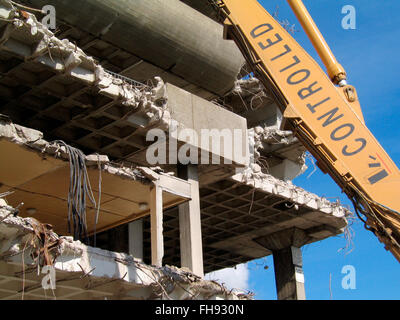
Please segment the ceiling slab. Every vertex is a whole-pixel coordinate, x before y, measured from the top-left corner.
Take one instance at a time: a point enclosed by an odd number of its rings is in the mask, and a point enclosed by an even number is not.
[[[22,202],[23,205],[20,210],[20,215],[24,217],[32,216],[41,221],[53,225],[55,231],[63,235],[68,235],[68,195],[70,179],[69,161],[58,159],[23,145],[17,144],[9,140],[0,138],[0,152],[2,156],[0,162],[0,183],[2,192],[8,191],[13,192],[5,198],[11,206],[18,207]],[[103,169],[100,171],[97,166],[88,166],[88,175],[94,194],[95,203],[99,198],[99,179],[101,175],[101,202],[98,223],[95,227],[95,219],[97,212],[96,206],[87,199],[87,222],[88,232],[103,231],[120,224],[126,223],[135,219],[149,214],[150,182],[144,183],[144,179],[136,178],[133,174],[130,179]],[[180,184],[183,185],[180,195],[173,194],[173,190],[164,193],[163,204],[165,208],[187,201],[187,182],[179,179]],[[177,178],[165,176],[162,181],[169,181]],[[114,168],[117,173],[120,168]],[[148,204],[144,206],[139,204]]]

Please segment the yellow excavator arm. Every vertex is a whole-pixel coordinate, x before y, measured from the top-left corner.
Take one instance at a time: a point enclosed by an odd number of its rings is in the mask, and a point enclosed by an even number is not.
[[[400,171],[366,126],[363,117],[355,88],[347,84],[346,73],[343,68],[336,60],[301,0],[288,0],[288,1],[320,56],[327,69],[328,76],[317,63],[270,14],[255,0],[209,0],[225,23],[225,38],[234,40],[242,52],[252,70],[264,85],[272,91],[285,119],[286,128],[292,130],[299,139],[316,159],[322,171],[329,174],[353,202],[357,215],[364,221],[366,228],[372,231],[392,254],[400,261]]]

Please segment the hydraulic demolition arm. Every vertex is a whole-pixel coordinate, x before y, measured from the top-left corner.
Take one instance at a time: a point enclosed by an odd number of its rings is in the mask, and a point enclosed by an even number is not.
[[[226,38],[234,40],[242,52],[255,75],[259,78],[263,85],[272,91],[285,119],[285,126],[293,132],[317,160],[322,171],[330,175],[351,200],[360,219],[364,221],[366,228],[374,233],[400,263],[400,171],[366,126],[363,117],[355,88],[347,84],[345,71],[335,58],[301,0],[287,0],[298,18],[326,67],[329,78],[320,67],[280,24],[255,0],[209,0],[224,21]]]

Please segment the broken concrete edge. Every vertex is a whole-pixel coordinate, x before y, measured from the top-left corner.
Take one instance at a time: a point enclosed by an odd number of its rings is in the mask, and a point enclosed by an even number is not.
[[[285,130],[281,130],[280,126],[282,122],[282,116],[283,115],[279,114],[276,125],[272,126],[257,126],[251,129],[254,133],[254,138],[256,145],[256,149],[261,148],[263,143],[270,144],[284,144],[289,145],[298,142],[298,140],[294,135],[292,131]],[[242,99],[246,100],[248,99],[252,100],[256,98],[268,98],[274,100],[268,96],[264,87],[261,82],[256,78],[252,78],[236,80],[234,89],[229,93],[232,95],[240,95]]]
[[[66,162],[69,161],[69,156],[66,151],[65,147],[56,142],[49,142],[43,139],[43,133],[39,131],[21,126],[13,123],[5,117],[1,118],[0,114],[0,140],[4,139],[23,147],[38,153],[42,157],[50,156]],[[85,157],[87,167],[100,168],[105,172],[119,176],[126,179],[138,181],[144,184],[148,184],[152,182],[160,179],[160,176],[165,175],[170,176],[172,173],[163,173],[162,169],[158,167],[146,167],[133,165],[129,167],[110,161],[107,155],[92,154]]]
[[[52,256],[52,265],[56,272],[61,272],[89,278],[105,284],[111,280],[126,285],[131,285],[125,295],[129,298],[129,292],[145,287],[152,288],[150,299],[200,299],[251,300],[254,294],[241,292],[237,290],[229,290],[215,281],[204,280],[186,270],[171,266],[157,267],[147,265],[131,256],[123,253],[118,253],[87,246],[79,241],[73,241],[72,237],[60,237],[50,229],[47,236],[52,238],[57,245],[52,251],[46,252]],[[7,263],[23,265],[27,268],[32,267],[37,268],[46,265],[42,256],[35,260],[32,256],[32,252],[36,251],[43,255],[46,250],[37,236],[39,227],[48,228],[33,218],[22,218],[14,215],[15,209],[7,205],[4,200],[0,198],[0,259]]]
[[[258,165],[254,165],[238,173],[231,178],[235,181],[240,182],[259,190],[286,198],[288,201],[293,202],[296,206],[303,205],[309,208],[323,212],[332,216],[333,217],[341,219],[345,219],[347,225],[347,219],[353,216],[353,213],[348,209],[344,207],[338,202],[331,202],[325,198],[307,191],[297,186],[290,182],[286,182],[278,179],[268,174],[263,173]]]
[[[240,95],[244,98],[248,97],[249,96],[253,97],[253,96],[261,94],[264,97],[268,97],[267,92],[266,94],[265,89],[262,84],[261,81],[254,77],[248,77],[250,78],[243,79],[239,79],[235,81],[235,85],[229,94]]]
[[[253,153],[255,162],[262,156],[261,154],[264,149],[266,145],[293,145],[299,143],[298,139],[294,136],[293,132],[289,131],[282,130],[277,126],[266,126],[264,127],[258,126],[249,130],[249,135],[250,143]],[[307,168],[306,163],[306,148],[296,159],[295,163],[299,165],[301,173],[304,173]]]
[[[132,113],[140,112],[148,116],[149,124],[162,123],[158,126],[168,128],[170,117],[166,107],[167,99],[165,92],[164,83],[160,77],[155,77],[156,85],[152,88],[134,81],[129,82],[105,70],[93,57],[89,56],[81,49],[66,39],[60,40],[53,33],[40,23],[34,15],[17,9],[10,0],[0,0],[0,26],[2,30],[0,36],[0,48],[20,57],[23,61],[37,61],[59,74],[67,75],[87,85],[96,87],[100,94],[114,100],[118,100],[121,104],[132,108]]]
[[[278,126],[266,126],[264,127],[258,126],[254,128],[253,127],[255,144],[256,149],[263,148],[263,144],[281,144],[288,145],[293,144],[298,142],[298,138],[294,136],[293,132],[285,130],[281,130]]]
[[[224,96],[224,99],[217,100],[223,105],[227,97],[230,98],[237,96],[239,97],[241,102],[240,105],[236,105],[236,108],[240,114],[240,112],[251,111],[256,111],[261,105],[259,102],[264,100],[272,103],[275,101],[272,95],[263,85],[261,81],[254,77],[249,77],[236,80],[234,86],[231,91]],[[232,108],[234,106],[229,106]]]
[[[292,131],[285,130],[281,129],[282,125],[283,117],[277,106],[270,105],[270,108],[276,108],[275,122],[266,122],[253,127],[248,130],[249,143],[251,155],[251,161],[257,163],[262,164],[262,172],[269,174],[273,174],[268,165],[268,161],[265,156],[273,155],[279,157],[279,150],[284,149],[287,151],[289,147],[293,147],[294,149],[291,155],[290,160],[292,164],[293,171],[293,175],[296,176],[303,174],[307,169],[306,162],[306,149],[302,146],[297,138]],[[267,90],[263,86],[261,82],[256,78],[250,77],[251,78],[236,80],[234,89],[230,93],[231,96],[239,96],[242,103],[247,110],[248,106],[253,111],[253,100],[274,100],[268,94]],[[282,177],[280,178],[284,180],[289,180]]]

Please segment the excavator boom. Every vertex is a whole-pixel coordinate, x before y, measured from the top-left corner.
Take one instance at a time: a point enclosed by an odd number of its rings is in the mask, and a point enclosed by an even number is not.
[[[293,132],[317,160],[322,171],[329,174],[352,201],[359,216],[364,222],[367,229],[371,230],[394,256],[400,261],[400,171],[366,126],[362,114],[355,89],[347,84],[345,71],[338,63],[300,0],[288,0],[321,57],[327,68],[328,76],[317,63],[269,13],[255,0],[210,0],[224,20],[226,37],[234,40],[244,55],[252,70],[265,86],[272,91],[285,119],[285,126]]]

